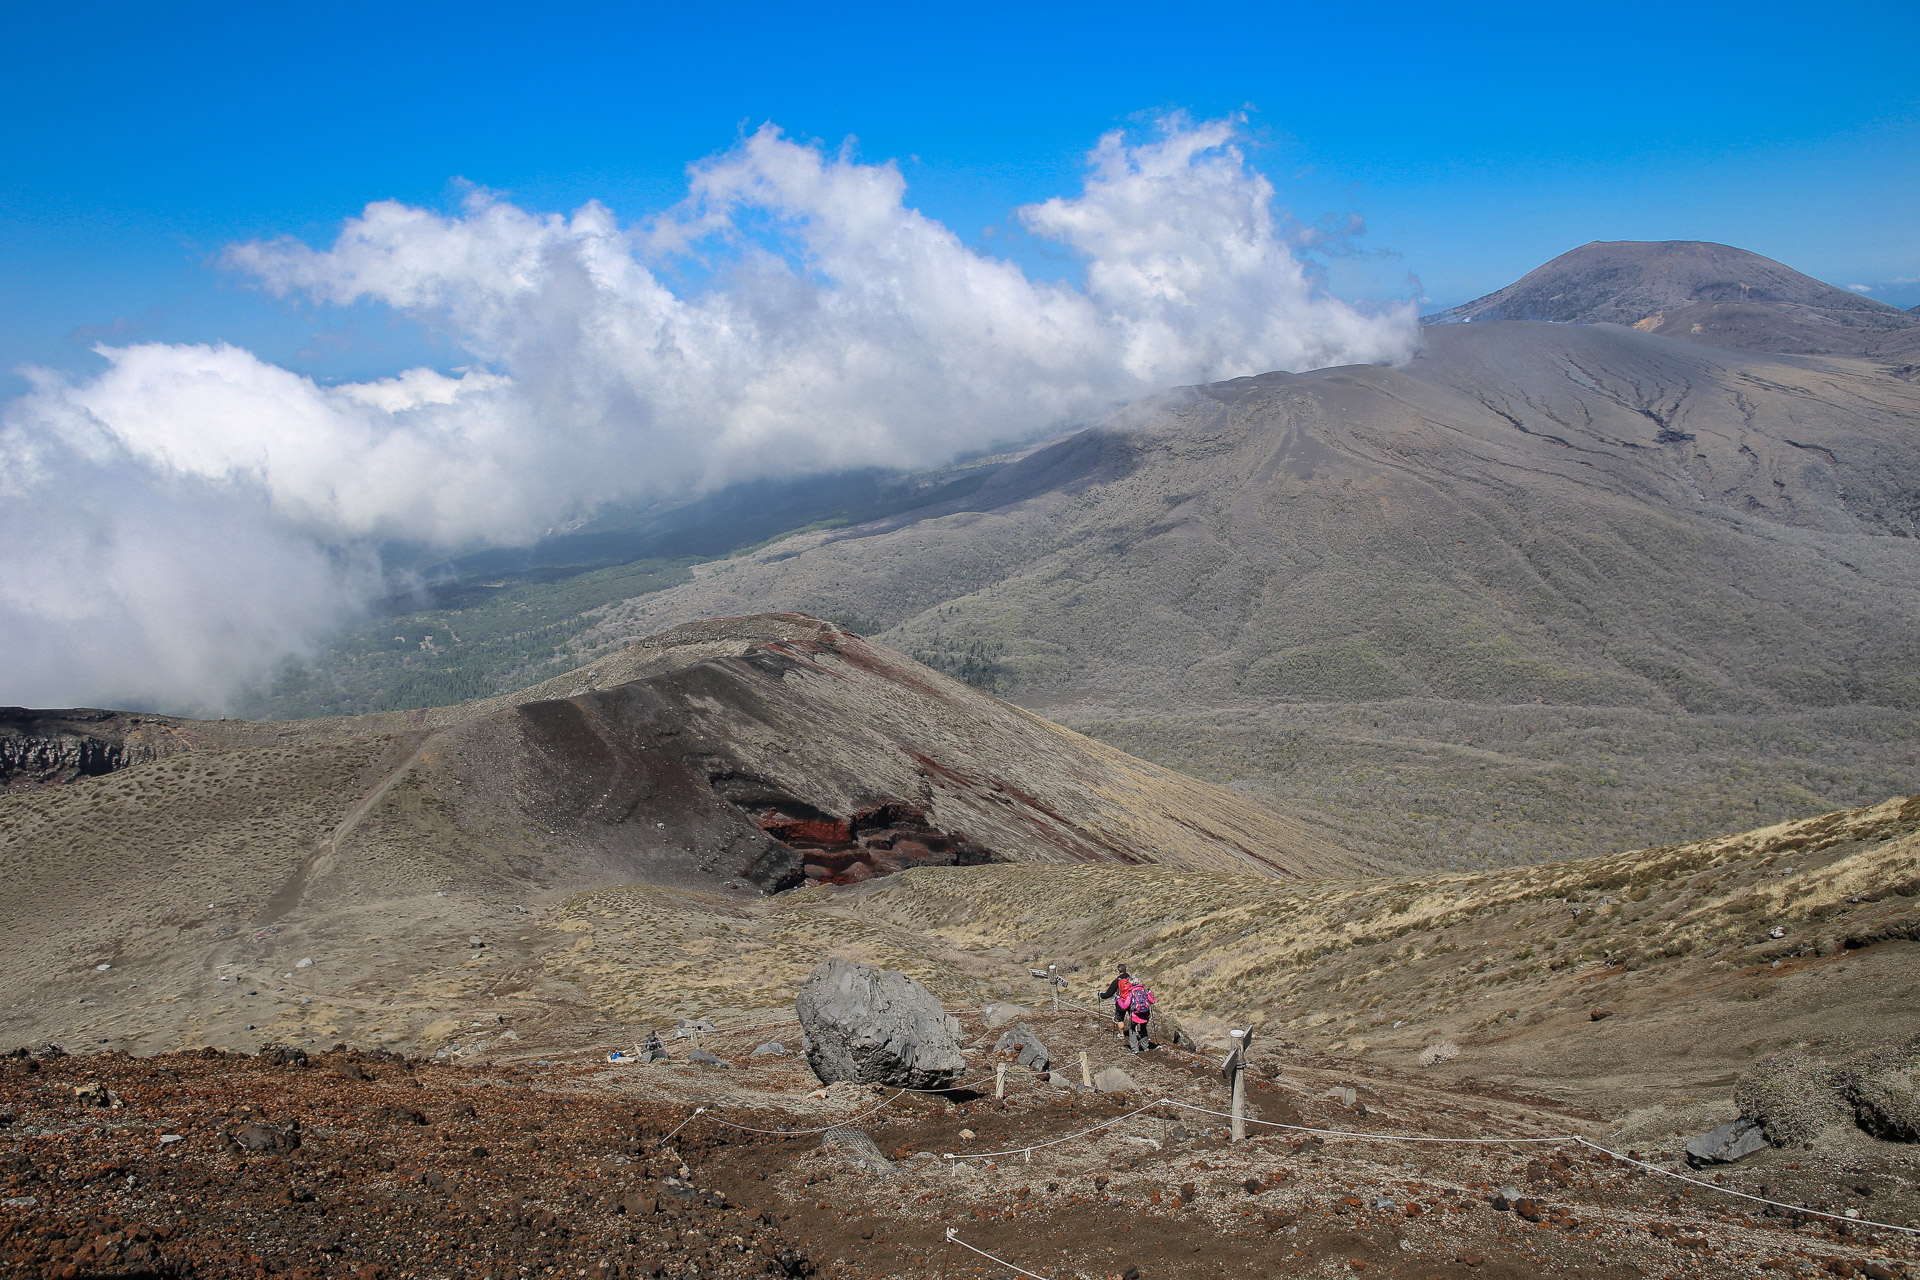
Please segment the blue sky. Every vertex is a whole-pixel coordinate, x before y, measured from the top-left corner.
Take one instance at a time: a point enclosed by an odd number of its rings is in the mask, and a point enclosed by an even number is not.
[[[1920,249],[1920,5],[1903,4],[1212,6],[603,6],[14,6],[0,85],[0,367],[38,363],[84,374],[94,340],[234,341],[283,366],[331,380],[455,358],[375,304],[320,309],[268,297],[212,262],[225,244],[289,234],[323,245],[371,199],[449,207],[463,178],[537,211],[567,211],[596,198],[630,222],[682,197],[687,164],[724,150],[764,121],[832,145],[853,134],[865,160],[897,159],[909,184],[907,201],[977,245],[1012,254],[1033,275],[1072,274],[1073,260],[1009,227],[1014,207],[1078,189],[1087,150],[1103,132],[1171,108],[1209,119],[1244,109],[1253,159],[1298,216],[1362,214],[1361,253],[1331,262],[1333,288],[1354,299],[1405,296],[1416,275],[1433,309],[1494,289],[1557,253],[1591,239],[1703,238],[1737,243],[1839,284],[1867,284],[1906,306],[1919,296]],[[0,395],[25,387],[10,371]]]

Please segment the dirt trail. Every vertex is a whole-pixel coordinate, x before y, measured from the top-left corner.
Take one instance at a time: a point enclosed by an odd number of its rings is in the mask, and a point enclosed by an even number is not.
[[[427,732],[400,764],[389,770],[365,796],[353,806],[324,839],[320,840],[292,877],[269,897],[261,911],[259,923],[265,925],[276,924],[299,905],[314,874],[323,860],[338,858],[342,844],[366,817],[415,766],[436,735]]]

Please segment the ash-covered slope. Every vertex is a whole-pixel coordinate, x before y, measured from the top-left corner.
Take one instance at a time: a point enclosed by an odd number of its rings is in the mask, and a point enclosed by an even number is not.
[[[1499,321],[1538,321],[1568,324],[1618,324],[1713,345],[1766,351],[1896,357],[1920,351],[1920,320],[1892,306],[1808,277],[1772,259],[1725,245],[1697,241],[1595,242],[1565,253],[1497,292],[1427,318],[1429,324]]]
[[[1339,871],[1356,863],[1306,826],[1232,794],[1095,743],[823,622],[793,615],[718,619],[647,639],[574,674],[516,695],[425,712],[285,724],[63,713],[32,722],[164,738],[170,752],[99,775],[0,795],[0,933],[10,940],[0,1004],[63,1036],[91,1021],[70,1002],[86,974],[101,1005],[181,1001],[179,1009],[145,1024],[152,1035],[260,1024],[239,986],[263,953],[327,965],[336,1000],[420,969],[429,952],[479,934],[475,973],[512,951],[532,907],[582,889],[637,884],[725,903],[814,882],[851,883],[909,866],[1012,861],[1153,863],[1282,877]]]
[[[1428,329],[1425,354],[1403,369],[1359,367],[1247,378],[1162,396],[1004,469],[963,503],[849,529],[808,533],[696,571],[692,582],[612,610],[602,632],[610,642],[681,617],[771,606],[851,618],[889,644],[1138,753],[1375,825],[1387,856],[1429,858],[1558,856],[1665,841],[1920,789],[1910,730],[1920,676],[1920,388],[1859,360],[1729,351],[1614,326],[1492,322]]]

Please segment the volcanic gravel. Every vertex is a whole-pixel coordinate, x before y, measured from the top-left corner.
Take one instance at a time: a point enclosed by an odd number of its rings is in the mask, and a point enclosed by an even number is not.
[[[1878,1166],[1834,1167],[1779,1151],[1690,1187],[1575,1145],[1428,1147],[1256,1127],[1252,1140],[1229,1144],[1219,1118],[1170,1105],[1219,1103],[1218,1063],[1165,1048],[1128,1064],[1143,1090],[1133,1097],[1056,1088],[1017,1074],[1008,1095],[898,1096],[845,1088],[825,1102],[804,1098],[798,1062],[749,1071],[558,1065],[463,1067],[343,1050],[0,1059],[0,1268],[8,1276],[322,1276],[377,1280],[614,1276],[1007,1277],[1008,1268],[948,1237],[1050,1279],[1225,1276],[1584,1277],[1858,1276],[1881,1280],[1920,1274],[1914,1237],[1735,1200],[1717,1188],[1756,1190],[1834,1212],[1857,1203],[1896,1223],[1920,1210],[1911,1160],[1899,1147]],[[1414,1077],[1356,1076],[1329,1058],[1300,1058],[1285,1077],[1256,1080],[1249,1109],[1257,1120],[1367,1132],[1521,1135],[1558,1122],[1534,1101],[1473,1084],[1441,1092]],[[817,1132],[835,1117],[872,1112],[858,1126],[896,1168],[869,1172]],[[1098,1041],[1063,1018],[1045,1029],[1065,1054]],[[1352,1109],[1318,1096],[1331,1071],[1360,1086]],[[780,1081],[791,1110],[763,1104]],[[727,1125],[809,1131],[781,1137]]]

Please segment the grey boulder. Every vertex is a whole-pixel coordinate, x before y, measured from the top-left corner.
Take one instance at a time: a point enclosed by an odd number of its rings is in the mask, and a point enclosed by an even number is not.
[[[1104,1093],[1122,1093],[1138,1091],[1141,1086],[1125,1071],[1117,1067],[1108,1067],[1094,1073],[1093,1080],[1095,1090]]]
[[[995,1054],[1016,1053],[1018,1064],[1036,1072],[1046,1072],[1051,1064],[1047,1048],[1034,1031],[1023,1021],[1008,1029],[999,1039],[995,1047]]]
[[[750,1053],[749,1057],[774,1056],[785,1056],[788,1051],[779,1041],[771,1041],[763,1044]]]
[[[1004,1002],[987,1004],[982,1011],[984,1024],[989,1029],[997,1029],[1017,1020],[1021,1017],[1020,1007]]]
[[[1715,1164],[1732,1163],[1768,1147],[1769,1143],[1762,1127],[1753,1121],[1741,1119],[1717,1127],[1686,1142],[1685,1153],[1688,1166],[1699,1168]]]
[[[688,1056],[688,1061],[698,1065],[718,1067],[729,1067],[730,1063],[703,1050],[695,1049]]]
[[[925,987],[896,971],[883,971],[850,960],[834,959],[817,968],[800,989],[795,1008],[804,1031],[807,1063],[825,1085],[844,1081],[877,1083],[899,1088],[936,1089],[949,1087],[965,1073],[966,1065],[958,1039],[959,1028]]]

